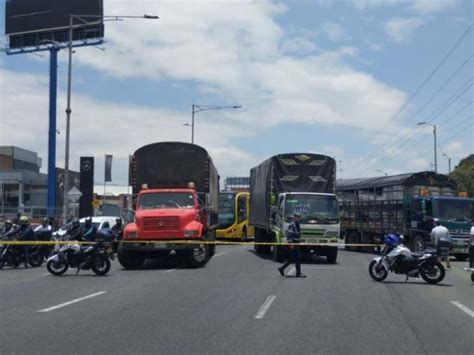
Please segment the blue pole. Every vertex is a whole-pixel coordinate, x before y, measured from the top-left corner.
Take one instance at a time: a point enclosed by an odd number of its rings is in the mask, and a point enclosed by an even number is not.
[[[49,108],[49,126],[48,149],[48,191],[47,208],[49,216],[55,216],[56,200],[56,122],[57,100],[57,58],[58,48],[52,47],[50,50],[50,85]]]

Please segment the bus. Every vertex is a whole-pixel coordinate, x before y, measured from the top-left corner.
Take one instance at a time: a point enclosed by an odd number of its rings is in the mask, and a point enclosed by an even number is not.
[[[218,216],[219,226],[217,230],[217,238],[224,239],[238,239],[245,242],[249,237],[254,237],[254,228],[249,226],[249,211],[250,205],[249,200],[250,196],[249,192],[232,192],[226,191],[220,193],[219,200],[219,214]]]

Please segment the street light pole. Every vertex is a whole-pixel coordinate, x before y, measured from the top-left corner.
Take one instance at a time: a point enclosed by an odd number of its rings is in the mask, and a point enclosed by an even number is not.
[[[191,125],[190,125],[192,130],[191,135],[191,143],[194,144],[194,130],[195,118],[195,114],[202,111],[211,110],[232,109],[238,109],[242,107],[243,106],[238,105],[230,106],[220,106],[200,105],[192,104],[192,120]],[[189,124],[188,124],[184,124],[182,125],[189,126]]]
[[[72,74],[72,56],[73,30],[74,25],[73,23],[75,17],[87,24],[89,23],[83,20],[85,18],[93,18],[101,20],[108,19],[118,21],[124,18],[158,19],[160,17],[151,15],[135,16],[115,16],[93,15],[84,15],[70,14],[69,19],[69,27],[68,50],[69,51],[68,58],[68,73],[67,96],[66,121],[66,131],[65,154],[64,182],[63,201],[63,218],[65,223],[68,217],[69,209],[68,193],[69,187],[69,156],[70,134],[70,120],[72,111],[71,108],[71,96]]]
[[[448,175],[451,174],[451,157],[449,156],[445,153],[443,153],[443,156],[446,156],[448,159]]]
[[[428,125],[433,127],[434,141],[434,169],[437,174],[437,130],[436,126],[424,121],[425,122],[420,122],[416,124],[419,125]]]

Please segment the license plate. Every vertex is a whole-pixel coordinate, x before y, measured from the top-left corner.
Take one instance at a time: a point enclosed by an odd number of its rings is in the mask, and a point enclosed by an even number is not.
[[[155,249],[165,249],[167,248],[167,244],[165,243],[154,243],[153,246]]]

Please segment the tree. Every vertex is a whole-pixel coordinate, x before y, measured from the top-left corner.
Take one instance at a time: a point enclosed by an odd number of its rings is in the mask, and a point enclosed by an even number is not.
[[[458,186],[457,192],[467,192],[468,197],[474,197],[474,154],[472,154],[467,157],[461,160],[459,164],[455,168],[453,172],[450,175],[456,182]]]

